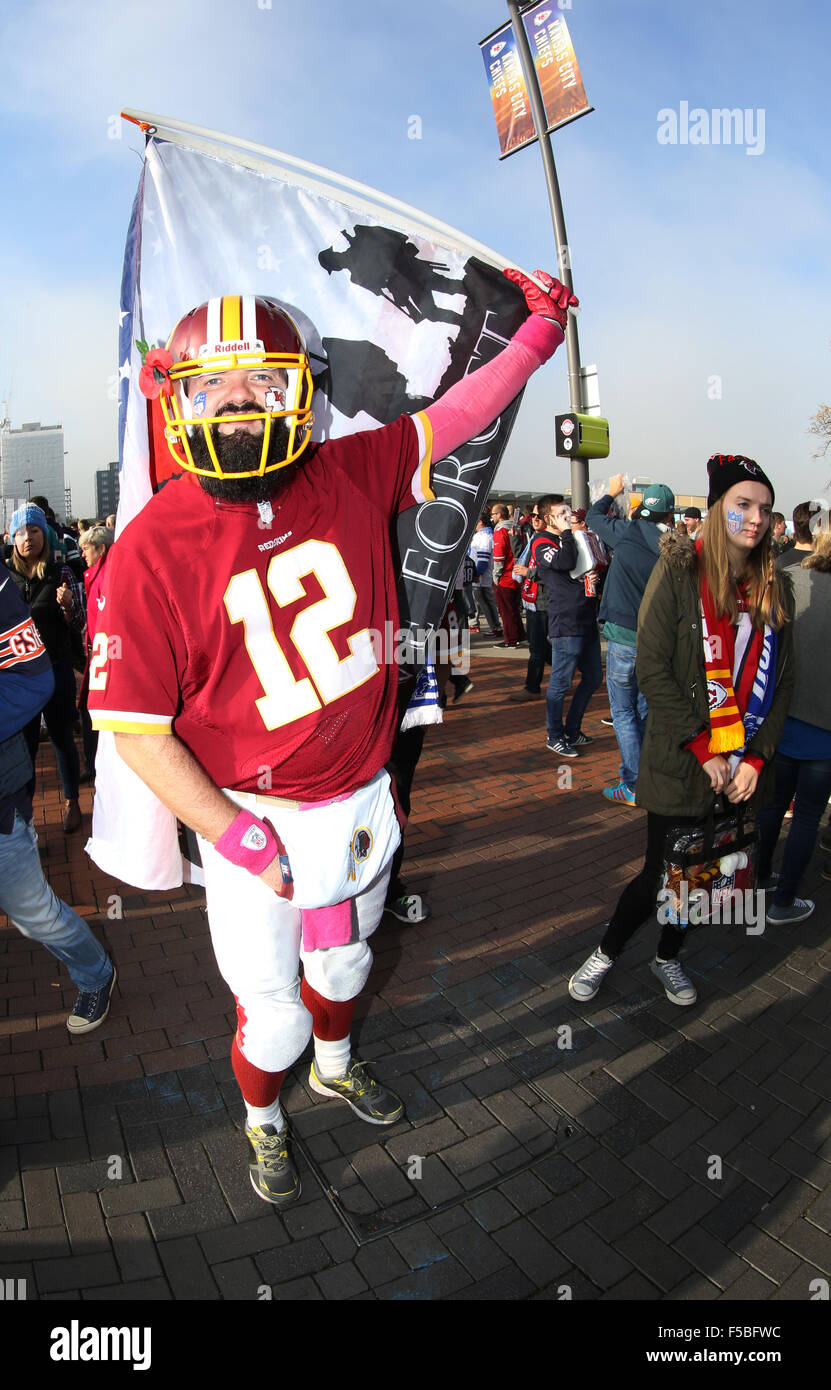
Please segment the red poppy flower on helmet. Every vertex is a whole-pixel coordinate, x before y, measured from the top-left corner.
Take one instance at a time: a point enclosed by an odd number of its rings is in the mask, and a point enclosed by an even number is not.
[[[173,386],[169,376],[169,370],[173,364],[172,354],[166,349],[152,349],[146,353],[139,377],[139,388],[145,397],[152,400],[156,399],[162,394],[168,397],[172,394]]]

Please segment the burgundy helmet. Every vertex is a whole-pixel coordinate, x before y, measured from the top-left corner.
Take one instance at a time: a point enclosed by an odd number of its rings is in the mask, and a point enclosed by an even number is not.
[[[262,296],[228,295],[208,300],[182,317],[172,332],[165,351],[148,352],[140,383],[147,396],[160,396],[169,449],[178,463],[188,470],[209,476],[226,477],[219,463],[209,427],[227,421],[227,416],[206,416],[205,391],[200,389],[201,380],[227,371],[248,371],[259,390],[266,386],[263,408],[236,416],[240,422],[264,420],[262,451],[258,468],[247,474],[235,473],[233,477],[259,476],[286,466],[298,458],[309,441],[312,422],[311,404],[314,389],[305,342],[298,326],[276,301]],[[290,432],[284,458],[267,460],[273,420],[286,418]],[[188,438],[197,427],[202,427],[213,468],[198,467],[193,458]]]

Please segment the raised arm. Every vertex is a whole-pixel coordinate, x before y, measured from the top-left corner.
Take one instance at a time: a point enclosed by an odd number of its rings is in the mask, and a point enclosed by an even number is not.
[[[428,419],[432,432],[432,459],[439,460],[481,432],[516,396],[534,372],[550,358],[564,339],[568,310],[580,302],[558,281],[540,269],[533,273],[548,287],[546,293],[520,272],[508,268],[504,274],[523,290],[530,313],[504,350],[491,361],[466,376],[420,414]]]

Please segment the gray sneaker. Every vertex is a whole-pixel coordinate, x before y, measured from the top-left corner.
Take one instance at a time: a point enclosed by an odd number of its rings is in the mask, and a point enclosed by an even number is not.
[[[568,991],[571,997],[582,1002],[589,1001],[595,997],[606,975],[613,965],[613,960],[604,954],[599,946],[578,971],[571,978],[568,985]]]
[[[346,1076],[335,1080],[330,1079],[323,1081],[318,1077],[313,1060],[310,1067],[309,1082],[311,1089],[324,1096],[343,1098],[360,1118],[375,1125],[391,1125],[405,1117],[404,1106],[399,1097],[376,1080],[364,1063],[353,1058]]]
[[[766,923],[771,924],[795,924],[805,920],[815,911],[815,903],[810,900],[804,900],[796,896],[791,904],[779,906],[774,902],[766,913]]]
[[[297,1200],[302,1192],[299,1175],[289,1152],[287,1127],[278,1131],[275,1126],[267,1124],[261,1127],[246,1126],[245,1133],[249,1146],[249,1172],[252,1185],[258,1196],[276,1206],[288,1206]]]
[[[649,967],[664,986],[667,998],[672,1002],[683,1006],[695,1004],[697,997],[696,988],[681,967],[677,959],[666,961],[661,961],[655,958]]]

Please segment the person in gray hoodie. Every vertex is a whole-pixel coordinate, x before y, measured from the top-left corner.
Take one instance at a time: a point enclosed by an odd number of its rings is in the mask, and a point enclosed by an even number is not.
[[[638,611],[646,586],[658,557],[660,533],[668,529],[674,513],[675,499],[671,490],[663,484],[651,484],[634,519],[624,520],[612,515],[613,500],[624,491],[623,477],[621,473],[610,480],[608,493],[595,502],[587,514],[586,523],[613,552],[613,560],[605,581],[599,617],[608,645],[606,663],[606,681],[614,728],[621,756],[618,785],[604,788],[603,795],[610,801],[634,806],[636,784],[647,713],[646,699],[639,690],[635,672],[636,642]]]

